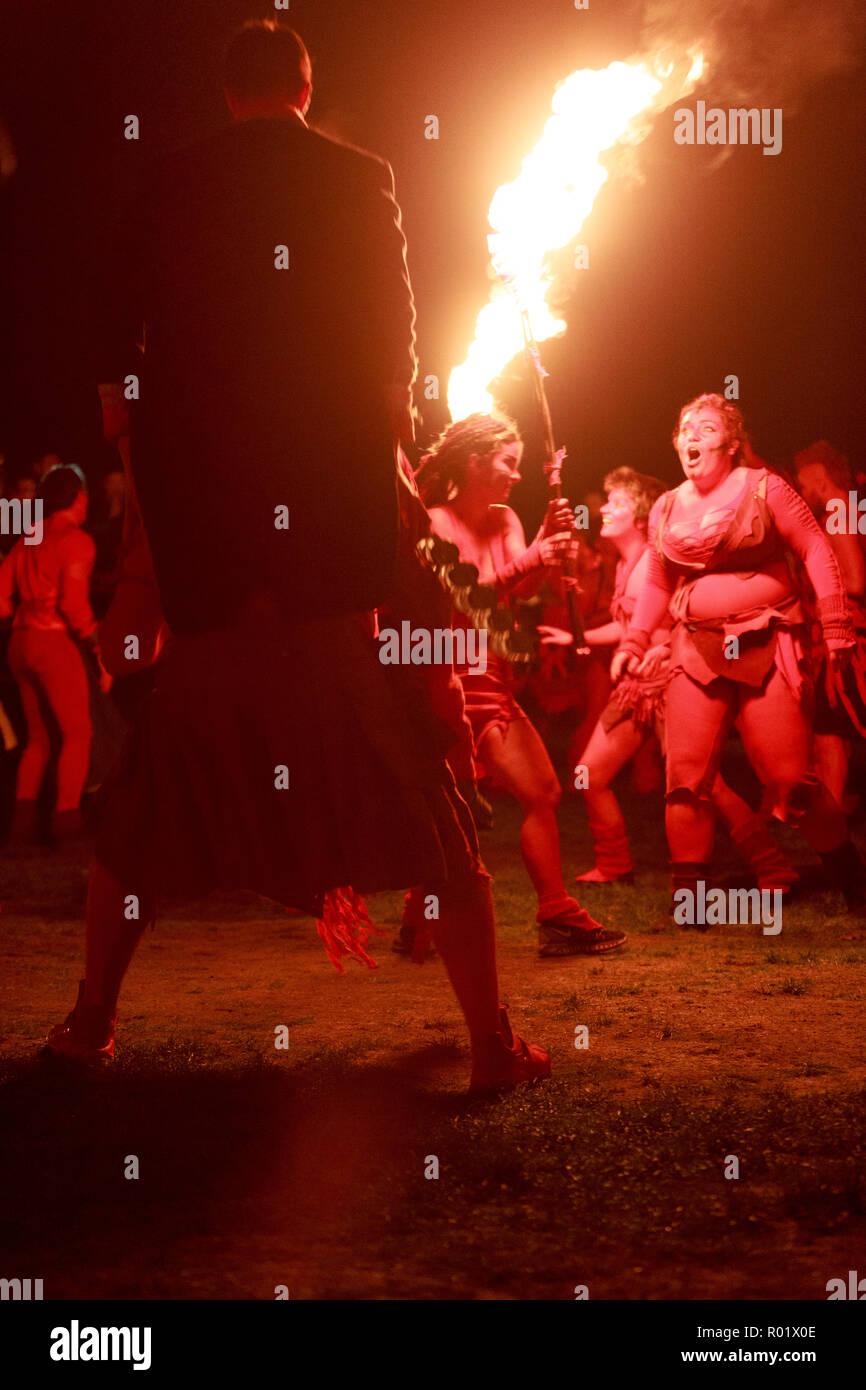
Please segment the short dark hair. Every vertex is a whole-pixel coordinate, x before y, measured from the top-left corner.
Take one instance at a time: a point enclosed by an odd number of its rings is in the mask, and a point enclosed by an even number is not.
[[[226,51],[223,67],[223,77],[226,90],[243,99],[251,99],[276,97],[288,99],[294,98],[311,78],[311,64],[309,54],[303,41],[293,29],[269,19],[247,21],[232,37]]]
[[[49,470],[42,481],[39,494],[43,502],[43,510],[46,517],[71,506],[86,487],[84,475],[76,465],[60,465]]]
[[[607,475],[604,480],[604,488],[607,493],[617,488],[624,491],[634,500],[634,522],[646,521],[655,502],[667,489],[665,483],[650,475],[645,475],[627,466],[621,466]]]

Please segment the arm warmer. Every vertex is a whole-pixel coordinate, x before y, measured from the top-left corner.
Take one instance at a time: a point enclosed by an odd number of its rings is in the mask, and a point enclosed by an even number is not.
[[[535,571],[543,568],[539,539],[538,536],[523,553],[494,570],[495,585],[502,594],[507,594]]]
[[[854,641],[854,633],[839,565],[827,538],[804,501],[783,479],[771,473],[767,486],[767,500],[779,534],[787,546],[797,554],[803,562],[817,599],[818,614],[825,640]]]

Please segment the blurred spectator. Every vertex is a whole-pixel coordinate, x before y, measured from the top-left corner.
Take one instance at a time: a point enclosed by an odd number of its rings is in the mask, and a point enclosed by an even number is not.
[[[35,500],[37,492],[37,484],[35,478],[27,473],[18,477],[12,490],[11,497],[22,501],[29,500]],[[0,559],[4,558],[11,551],[17,540],[16,534],[11,531],[7,534],[0,532]]]
[[[857,646],[845,670],[837,671],[827,662],[826,647],[815,632],[813,655],[817,666],[813,731],[813,764],[817,775],[847,813],[854,808],[857,800],[848,795],[848,775],[854,741],[866,737],[866,557],[860,529],[827,527],[831,503],[841,503],[841,510],[847,521],[851,495],[857,496],[855,482],[847,458],[823,440],[796,454],[794,461],[799,491],[824,530],[838,563],[846,593],[848,611],[856,632]]]
[[[81,528],[87,516],[88,498],[83,476],[77,468],[60,466],[47,474],[41,488],[44,528],[42,544],[27,546],[22,536],[0,567],[0,617],[10,616],[17,598],[8,662],[19,688],[27,724],[27,743],[19,763],[12,830],[13,840],[34,841],[38,825],[37,801],[48,766],[52,730],[45,716],[50,712],[60,729],[61,747],[57,770],[56,832],[61,839],[80,829],[80,800],[88,768],[91,738],[90,702],[87,675],[79,643],[89,645],[99,661],[95,618],[89,602],[89,582],[95,556],[94,542]],[[101,678],[103,689],[110,689],[111,679],[104,671]]]

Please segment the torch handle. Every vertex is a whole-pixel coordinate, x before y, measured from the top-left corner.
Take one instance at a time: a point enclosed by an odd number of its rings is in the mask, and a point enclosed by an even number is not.
[[[562,497],[561,478],[549,405],[543,382],[543,370],[529,329],[528,316],[524,315],[524,332],[527,354],[530,359],[535,396],[542,427],[542,435],[545,453],[545,468],[549,481],[552,496],[557,499]],[[579,608],[578,594],[574,585],[566,584],[566,599],[569,617],[569,623],[576,649],[586,649],[582,620]]]

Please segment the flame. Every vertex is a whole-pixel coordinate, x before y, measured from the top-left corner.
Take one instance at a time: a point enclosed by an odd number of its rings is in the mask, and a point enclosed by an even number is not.
[[[464,362],[451,372],[447,395],[452,420],[494,406],[486,386],[524,346],[519,306],[527,311],[535,340],[540,342],[564,331],[567,325],[552,314],[544,299],[551,283],[543,262],[548,251],[566,246],[578,235],[608,174],[599,156],[619,144],[640,142],[650,129],[646,114],[655,114],[687,94],[703,73],[703,54],[690,50],[691,65],[686,76],[677,83],[674,76],[678,65],[667,57],[638,63],[613,62],[603,70],[581,69],[570,74],[554,90],[552,113],[536,146],[523,161],[518,178],[496,190],[490,205],[488,245],[492,267],[499,281],[477,318],[475,334]]]

